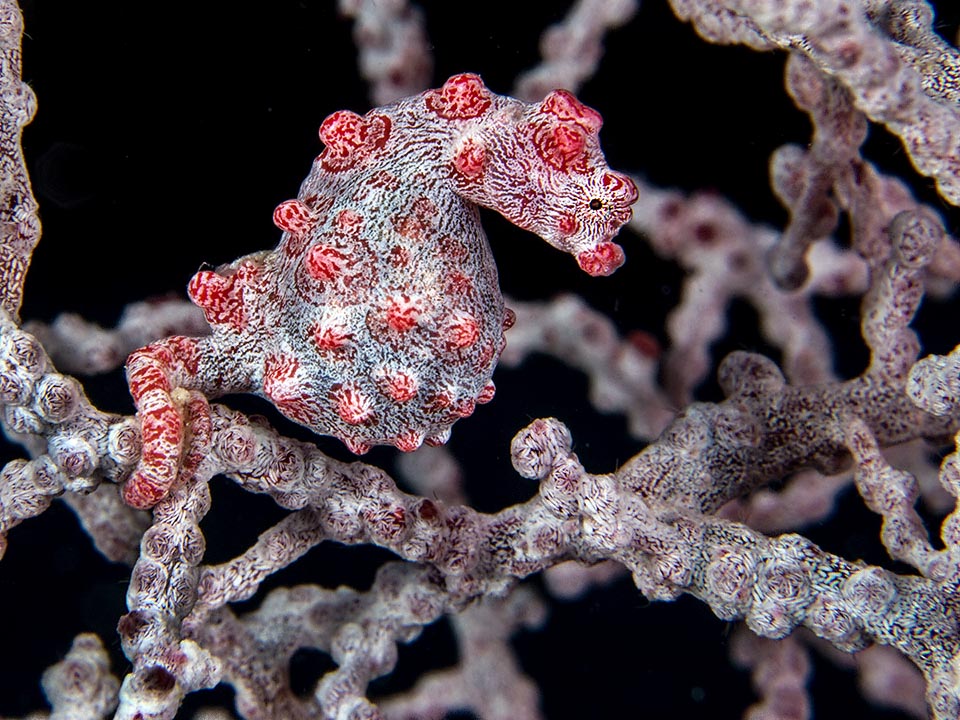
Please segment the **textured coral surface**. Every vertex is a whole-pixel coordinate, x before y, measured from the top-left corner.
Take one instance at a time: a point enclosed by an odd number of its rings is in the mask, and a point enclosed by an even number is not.
[[[664,3],[648,0],[630,23],[608,34],[599,70],[575,95],[604,116],[600,139],[609,164],[643,179],[632,233],[620,233],[625,263],[612,248],[575,261],[510,220],[578,257],[586,248],[517,218],[479,211],[499,275],[493,279],[483,236],[472,236],[477,253],[458,259],[408,253],[425,233],[447,248],[432,184],[378,215],[394,242],[365,266],[343,257],[373,236],[359,204],[315,217],[325,170],[349,174],[352,153],[383,153],[398,119],[369,109],[393,102],[369,98],[350,22],[328,2],[269,2],[248,9],[197,4],[187,16],[123,3],[25,3],[24,75],[40,101],[24,144],[45,231],[27,278],[23,318],[49,321],[66,310],[112,328],[125,304],[187,291],[207,312],[226,379],[206,377],[200,389],[212,396],[240,390],[261,394],[224,398],[243,418],[217,405],[207,427],[198,397],[179,395],[191,433],[218,441],[187,462],[228,466],[231,475],[162,502],[140,549],[144,520],[117,531],[106,561],[63,502],[11,529],[0,570],[0,618],[6,619],[0,677],[0,716],[22,717],[44,705],[72,687],[90,687],[89,706],[111,706],[119,678],[135,667],[143,696],[162,695],[208,668],[193,642],[228,659],[239,637],[247,654],[223,671],[231,684],[188,694],[176,717],[210,719],[199,708],[258,702],[289,680],[293,708],[355,692],[349,681],[397,665],[367,693],[403,718],[410,689],[426,670],[446,668],[432,692],[460,705],[553,718],[739,716],[759,697],[783,702],[781,717],[923,717],[923,679],[899,654],[847,656],[803,631],[773,642],[814,606],[812,625],[847,650],[864,641],[845,615],[855,603],[869,620],[924,592],[942,577],[905,513],[886,523],[883,540],[900,553],[897,563],[881,543],[881,516],[917,504],[932,537],[949,510],[934,467],[952,447],[902,449],[882,460],[873,439],[935,431],[907,400],[874,397],[866,380],[826,394],[782,392],[785,385],[856,379],[867,367],[892,376],[911,342],[892,340],[912,313],[930,253],[907,246],[937,214],[955,236],[959,215],[913,167],[898,140],[833,97],[836,117],[815,114],[835,88],[786,54],[707,44]],[[434,68],[412,55],[386,86],[438,87],[450,76],[476,72],[496,96],[509,94],[518,75],[539,61],[537,38],[573,4],[494,2],[465,14],[462,3],[423,2]],[[621,541],[602,520],[618,502],[631,517],[632,546],[664,562],[647,565],[615,549],[634,577],[601,564],[586,578],[565,564],[522,584],[502,605],[477,604],[439,620],[445,598],[470,595],[468,534],[487,522],[489,557],[518,577],[556,560],[551,551],[578,532],[588,555]],[[412,357],[423,344],[398,344],[406,366],[457,379],[444,420],[365,422],[387,408],[357,398],[404,398],[414,388],[373,356],[340,355],[358,336],[405,337],[431,312],[428,356]],[[869,294],[881,322],[860,324],[867,272],[850,248],[874,233],[865,216],[884,223],[914,199],[926,205],[892,261],[873,258],[887,280]],[[448,445],[461,467],[400,452],[444,430],[485,394],[505,317],[500,289],[519,316],[495,373],[496,397],[456,423]],[[926,353],[948,354],[956,342],[956,300],[944,301],[933,281],[913,326]],[[132,308],[123,344],[63,322],[84,363],[118,367],[151,310]],[[700,489],[653,508],[615,496],[621,483],[650,493],[659,457],[675,476],[704,479]],[[129,416],[135,410],[121,369],[93,378],[75,368],[96,407]],[[477,305],[440,282],[440,298],[397,273],[406,261],[429,273],[464,273],[479,290]],[[61,421],[74,410],[70,381],[41,372],[37,408],[44,421]],[[386,293],[365,295],[363,310],[316,311],[350,284],[369,288],[375,276],[399,278]],[[484,165],[481,144],[462,137],[448,180],[470,184]],[[811,285],[796,294],[777,292],[764,258],[779,241],[782,281],[802,281],[805,251]],[[363,460],[397,478],[418,478],[401,492],[377,469],[345,470],[355,458],[336,437],[317,437],[301,424],[369,449]],[[246,294],[279,294],[283,272],[299,290],[293,308],[245,303]],[[807,460],[828,471],[853,452],[859,472],[794,474],[797,437]],[[689,410],[652,454],[637,455],[691,399],[719,404]],[[957,9],[939,2],[936,30],[953,41],[960,23]],[[187,314],[157,334],[200,336],[205,326]],[[915,635],[931,634],[946,615],[935,596]],[[268,257],[278,265],[266,286],[240,289]],[[314,409],[301,393],[305,369],[329,402]],[[931,363],[912,389],[948,393]],[[331,355],[336,378],[302,362],[306,352]],[[469,114],[440,92],[418,102]],[[113,450],[136,447],[126,425],[112,434]],[[553,165],[565,168],[567,139],[554,135]],[[770,481],[751,495],[715,514],[715,503]],[[181,635],[179,626],[198,586],[203,599]],[[696,453],[713,431],[727,454]],[[824,227],[840,240],[836,246],[807,245]],[[370,646],[366,631],[381,624],[388,642]],[[578,47],[583,38],[565,36],[546,48]],[[884,694],[901,701],[899,711],[874,706]],[[664,603],[679,586],[706,590]],[[57,457],[82,463],[85,454],[70,446]],[[544,512],[528,532],[523,507]],[[709,511],[701,526],[691,528],[692,507]],[[866,187],[872,205],[856,208],[857,189]],[[511,447],[511,437],[529,425],[528,442]],[[25,455],[13,444],[3,447],[5,461]],[[256,311],[257,343],[243,332]],[[316,127],[328,118],[325,156]],[[834,178],[829,159],[839,157],[847,169]],[[893,28],[909,56],[909,30]],[[532,419],[561,418],[566,432]],[[553,218],[567,232],[584,220]],[[444,527],[443,554],[429,544]],[[348,545],[322,541],[331,528]],[[731,517],[754,528],[731,533]],[[866,419],[837,417],[852,406]],[[840,431],[822,438],[824,418]],[[474,675],[453,672],[458,657]],[[788,432],[767,432],[786,417]],[[283,232],[281,251],[264,257]]]

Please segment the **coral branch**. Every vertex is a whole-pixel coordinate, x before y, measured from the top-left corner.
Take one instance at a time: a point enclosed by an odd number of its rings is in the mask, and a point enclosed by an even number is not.
[[[672,0],[671,7],[710,43],[785,50],[785,103],[768,82],[781,73],[776,56],[706,47],[667,8],[633,0],[579,0],[563,10],[492,0],[481,8],[406,0],[268,3],[252,12],[195,5],[190,15],[140,13],[111,3],[0,3],[0,595],[8,660],[0,676],[0,714],[31,718],[385,720],[473,712],[479,718],[730,715],[748,705],[750,677],[723,668],[723,623],[742,621],[730,644],[733,661],[750,670],[759,698],[746,717],[831,718],[830,711],[866,718],[811,683],[809,649],[842,667],[857,667],[863,699],[916,716],[953,720],[960,715],[960,345],[955,345],[960,203],[960,53],[935,32],[960,20],[919,0]],[[516,82],[523,101],[491,91],[535,63],[533,38],[544,30],[541,63]],[[296,164],[317,125],[322,146],[298,192]],[[563,362],[588,376],[589,392],[548,374]],[[129,583],[103,582],[105,561],[128,565]],[[355,64],[380,107],[363,108]],[[280,239],[273,249],[255,251],[273,219]],[[35,85],[45,108],[27,134]],[[44,244],[26,167],[43,206]],[[81,547],[68,530],[85,532],[94,547]],[[581,85],[601,114],[571,93]],[[431,87],[434,63],[450,78]],[[643,177],[611,170],[630,163]]]
[[[4,0],[0,5],[0,306],[6,315],[18,322],[26,272],[34,249],[40,238],[40,224],[21,148],[21,134],[23,127],[32,120],[36,107],[36,98],[31,88],[21,80],[21,42],[23,31],[23,21],[15,0]]]
[[[809,3],[798,0],[674,0],[673,6],[678,15],[695,23],[699,31],[714,42],[744,42],[755,48],[776,46],[802,52],[816,64],[823,74],[837,79],[850,91],[857,109],[901,138],[917,170],[935,179],[941,195],[955,205],[960,204],[960,138],[957,109],[951,99],[955,96],[958,56],[957,50],[937,39],[931,27],[933,14],[928,5],[917,2],[903,3],[872,1],[866,9],[860,2],[843,0]],[[909,36],[923,38],[924,50],[919,56],[902,40]]]

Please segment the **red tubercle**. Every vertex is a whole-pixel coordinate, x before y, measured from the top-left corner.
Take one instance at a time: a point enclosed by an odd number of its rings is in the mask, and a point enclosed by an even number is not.
[[[395,245],[390,250],[388,256],[388,261],[391,266],[395,268],[403,268],[409,265],[411,257],[409,250],[401,245]]]
[[[425,222],[433,221],[439,214],[439,210],[435,203],[428,197],[422,195],[415,198],[410,207],[413,215],[419,218]]]
[[[388,116],[372,113],[362,117],[353,112],[344,110],[333,113],[323,121],[319,130],[319,135],[326,147],[318,159],[323,168],[330,172],[341,172],[352,168],[363,162],[385,146],[391,134],[391,120]]]
[[[431,447],[438,447],[446,444],[449,440],[451,433],[451,429],[448,427],[444,429],[426,437],[424,441],[424,444]]]
[[[365,455],[373,446],[369,443],[361,440],[350,438],[340,438],[349,451],[356,455]]]
[[[464,260],[469,256],[469,252],[464,244],[462,240],[451,235],[443,235],[438,240],[436,246],[437,252],[445,258],[455,262]]]
[[[492,95],[478,75],[468,73],[451,76],[440,89],[431,90],[425,94],[425,102],[428,109],[444,119],[466,120],[481,116],[488,110],[492,102]]]
[[[282,231],[295,235],[305,235],[316,219],[308,207],[295,198],[280,203],[273,212],[273,222]]]
[[[475,401],[479,404],[488,404],[494,397],[496,389],[494,384],[492,381],[488,381],[477,396]]]
[[[448,417],[451,422],[471,416],[474,412],[477,404],[475,398],[462,398],[450,404],[448,411]]]
[[[337,323],[325,323],[321,322],[314,325],[312,329],[311,334],[315,347],[320,351],[335,351],[342,350],[353,343],[353,335],[345,324]]]
[[[539,111],[552,115],[562,122],[570,121],[578,125],[588,132],[598,134],[603,122],[602,116],[595,110],[581,103],[573,94],[566,90],[558,89],[549,93],[540,105]]]
[[[438,209],[431,199],[424,196],[420,196],[410,203],[410,212],[395,216],[392,220],[393,227],[401,236],[418,241],[422,241],[429,237],[431,230],[435,225]]]
[[[564,173],[576,172],[583,173],[587,171],[586,161],[587,157],[585,150],[586,140],[582,129],[572,124],[565,124],[553,122],[542,122],[535,125],[533,131],[533,140],[537,153],[544,162],[554,168]]]
[[[283,389],[283,392],[289,392],[285,395],[269,395],[265,392],[267,396],[279,411],[288,418],[307,427],[315,427],[322,415],[315,398],[310,395],[294,394],[294,390]]]
[[[308,275],[316,280],[327,282],[341,275],[344,271],[349,261],[347,254],[338,248],[326,245],[314,245],[307,252],[303,260],[305,269]]]
[[[453,162],[456,173],[468,181],[475,181],[482,177],[486,158],[486,150],[481,144],[472,139],[467,139],[455,155]]]
[[[215,272],[204,270],[195,274],[188,283],[187,291],[190,298],[195,304],[202,308],[206,308],[219,297],[223,295],[228,284],[227,279]]]
[[[407,332],[418,324],[423,313],[422,302],[417,298],[402,294],[397,294],[387,299],[384,311],[384,317],[387,325],[392,329],[398,332]]]
[[[397,233],[406,238],[418,241],[423,241],[427,236],[429,228],[425,222],[421,219],[410,215],[401,215],[393,218],[392,222],[393,226]]]
[[[625,205],[631,205],[638,199],[639,193],[635,183],[631,178],[620,173],[612,172],[605,172],[601,178],[601,184],[605,191],[616,201]]]
[[[479,338],[480,332],[476,319],[469,313],[462,311],[457,311],[452,315],[444,333],[444,340],[445,348],[449,351],[463,350],[475,344]]]
[[[343,421],[350,425],[358,425],[369,424],[374,418],[373,404],[369,398],[352,384],[348,383],[338,384],[331,386],[330,396],[335,405],[336,412]]]
[[[428,412],[437,412],[445,410],[451,406],[452,401],[449,395],[444,392],[438,392],[427,398],[424,403],[424,410]]]
[[[564,125],[560,125],[553,129],[553,138],[558,151],[563,157],[572,159],[576,158],[582,154],[586,143],[583,133],[572,127]]]
[[[339,212],[334,221],[334,230],[341,234],[351,236],[358,236],[362,231],[364,223],[364,217],[359,213],[350,209],[344,209]]]
[[[243,303],[242,283],[238,283],[236,276],[224,276],[212,271],[202,271],[195,274],[188,284],[188,295],[195,304],[202,309],[208,322],[215,325],[225,325],[239,331],[244,329],[246,320]]]
[[[265,359],[263,380],[264,392],[271,397],[278,395],[282,397],[284,393],[278,391],[281,387],[294,379],[300,367],[300,363],[295,357],[287,355],[270,355]]]
[[[378,388],[388,397],[396,403],[404,403],[416,396],[419,384],[415,376],[410,372],[396,370],[398,371],[383,371],[378,374],[377,380]]]
[[[577,255],[577,261],[580,267],[591,276],[607,276],[611,274],[624,263],[625,257],[622,249],[619,245],[609,242],[601,242],[593,249],[584,251]]]
[[[397,449],[403,452],[412,452],[416,450],[423,444],[424,438],[424,433],[412,430],[400,434],[393,443]]]
[[[562,215],[561,215],[557,225],[557,229],[560,235],[564,237],[568,237],[574,234],[579,230],[580,224],[574,215],[567,213]]]
[[[499,349],[495,347],[493,343],[488,341],[483,344],[476,353],[472,366],[473,372],[485,372],[490,368],[493,362],[505,345],[503,338],[501,336],[499,344]]]
[[[270,355],[265,359],[263,378],[263,395],[273,403],[276,408],[289,418],[308,427],[314,427],[321,415],[317,399],[310,393],[305,391],[298,376],[301,368],[301,363],[297,358],[290,355]]]
[[[443,286],[445,294],[452,298],[461,297],[472,293],[474,286],[472,280],[465,274],[459,270],[452,270],[443,280]]]

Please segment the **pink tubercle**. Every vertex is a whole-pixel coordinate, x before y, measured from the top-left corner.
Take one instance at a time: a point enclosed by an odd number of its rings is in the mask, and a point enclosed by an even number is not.
[[[581,268],[591,276],[607,276],[611,274],[624,263],[625,257],[622,249],[619,245],[609,242],[601,242],[593,249],[584,251],[577,255],[577,261]]]
[[[422,313],[421,305],[418,300],[407,295],[399,294],[388,299],[385,308],[385,319],[388,326],[398,332],[407,332],[417,325]]]
[[[368,397],[351,384],[342,384],[331,387],[331,397],[335,404],[336,412],[343,421],[350,425],[360,425],[369,423],[374,416],[372,403]]]
[[[304,260],[304,266],[308,274],[316,280],[329,281],[342,274],[347,263],[348,259],[344,252],[336,248],[326,245],[315,245],[308,250]]]
[[[557,224],[557,229],[560,235],[564,237],[568,237],[576,233],[580,226],[580,225],[576,218],[573,214],[565,213],[560,218]]]
[[[490,402],[494,397],[496,388],[492,381],[488,381],[477,396],[475,401],[479,404],[485,404]]]
[[[423,443],[425,435],[421,432],[410,430],[399,435],[394,441],[395,447],[403,452],[411,452],[417,450]]]
[[[540,111],[552,115],[561,121],[572,121],[588,132],[595,133],[599,132],[603,122],[602,116],[595,110],[581,103],[573,94],[566,90],[558,89],[549,93],[540,105]]]
[[[445,345],[448,350],[462,350],[475,344],[479,338],[480,332],[476,319],[468,313],[461,311],[455,313],[446,329],[445,336]]]
[[[454,168],[459,175],[468,180],[477,180],[482,176],[486,157],[486,152],[483,146],[472,139],[468,139],[462,146],[454,157]]]
[[[491,94],[479,76],[469,73],[463,73],[449,78],[440,89],[430,91],[425,94],[425,102],[428,109],[444,119],[466,120],[481,116],[488,110],[492,102]]]
[[[243,291],[235,276],[224,277],[214,271],[202,271],[195,274],[188,285],[188,294],[193,302],[203,310],[208,322],[215,325],[227,325],[239,331],[243,329],[246,321],[243,303]]]
[[[384,372],[379,380],[379,387],[384,394],[395,402],[400,403],[405,403],[412,399],[418,392],[418,383],[415,377],[411,373],[402,371]]]
[[[338,111],[326,118],[319,129],[319,134],[326,147],[318,160],[324,169],[330,172],[341,172],[352,168],[365,161],[386,145],[391,133],[391,120],[388,116],[372,113],[362,117],[350,111]]]
[[[639,195],[637,187],[633,180],[629,177],[623,174],[615,172],[605,172],[600,180],[603,187],[615,200],[626,205],[631,205],[637,200]]]
[[[278,204],[273,214],[273,222],[280,230],[295,235],[301,235],[306,233],[315,220],[313,214],[308,207],[296,199],[291,199]]]
[[[353,338],[353,334],[349,330],[347,326],[340,324],[333,323],[329,324],[319,324],[315,325],[312,331],[312,337],[314,344],[319,351],[330,351],[341,350],[350,344]]]

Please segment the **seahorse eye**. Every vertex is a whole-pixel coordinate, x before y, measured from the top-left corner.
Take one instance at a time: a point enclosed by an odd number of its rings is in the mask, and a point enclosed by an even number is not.
[[[590,210],[599,210],[602,208],[603,204],[601,200],[597,198],[593,198],[589,203]]]

